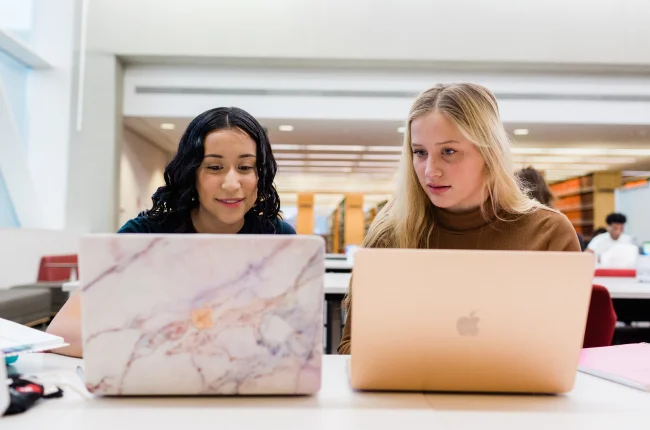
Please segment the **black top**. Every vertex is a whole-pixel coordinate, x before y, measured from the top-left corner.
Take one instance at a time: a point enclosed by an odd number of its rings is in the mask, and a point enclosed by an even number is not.
[[[157,233],[161,234],[174,233],[197,233],[190,219],[186,217],[181,218],[170,216],[160,222],[149,219],[146,215],[142,213],[137,217],[126,222],[118,231],[118,233]],[[278,218],[272,222],[272,227],[263,228],[258,219],[253,215],[247,214],[243,226],[237,234],[297,234],[292,226]]]

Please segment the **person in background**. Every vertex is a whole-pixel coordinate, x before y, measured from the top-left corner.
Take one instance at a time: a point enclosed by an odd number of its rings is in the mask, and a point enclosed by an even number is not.
[[[596,237],[599,235],[607,232],[607,229],[604,227],[600,227],[593,231],[593,233],[590,240],[588,240],[586,244],[586,246],[587,248],[592,239]]]
[[[607,232],[608,231],[607,228],[603,227],[600,227],[595,230],[594,229],[593,236],[591,237],[595,237],[599,235]]]
[[[546,206],[553,207],[554,197],[548,185],[541,172],[530,166],[518,171],[516,175],[524,189],[527,193],[529,197],[534,199]]]
[[[530,166],[518,171],[516,175],[530,198],[534,199],[546,206],[553,208],[554,197],[542,173]],[[581,234],[576,232],[580,245],[581,251],[585,251],[586,247],[584,238]]]
[[[273,183],[278,168],[266,132],[256,119],[242,109],[221,107],[209,110],[199,115],[190,123],[180,141],[177,153],[164,171],[165,185],[159,188],[152,197],[152,208],[131,219],[117,233],[194,233],[217,234],[295,234],[295,230],[281,219],[279,197]],[[82,356],[80,296],[78,292],[72,295],[55,317],[46,332],[63,337],[70,345],[53,352],[78,357]]]
[[[627,220],[625,215],[620,213],[611,213],[606,217],[607,231],[594,237],[589,243],[586,250],[588,252],[594,253],[597,262],[601,262],[601,256],[616,245],[634,245],[634,241],[632,237],[624,233],[624,227]]]
[[[521,189],[513,168],[509,138],[500,120],[496,99],[488,89],[476,84],[462,83],[436,86],[419,95],[413,104],[407,120],[398,179],[398,191],[375,218],[362,244],[363,247],[384,248],[560,251],[580,252],[580,248],[574,228],[566,216],[528,197]],[[343,305],[348,311],[345,328],[338,350],[339,354],[349,354],[352,348],[351,327],[354,294],[351,289]]]

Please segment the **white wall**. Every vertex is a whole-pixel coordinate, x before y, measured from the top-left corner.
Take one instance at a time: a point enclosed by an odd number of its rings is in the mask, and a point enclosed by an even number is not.
[[[120,175],[120,205],[119,222],[120,226],[130,219],[135,217],[140,212],[151,207],[151,197],[158,187],[165,184],[163,174],[169,155],[136,134],[126,129],[123,134],[123,140]]]
[[[3,11],[0,15],[0,28],[8,30],[14,35],[23,38],[27,38],[32,28],[33,14],[33,0],[22,0],[18,1],[14,0],[0,0],[0,11]]]
[[[650,187],[646,187],[627,189],[620,189],[616,191],[616,211],[625,214],[627,218],[627,222],[625,228],[626,232],[636,238],[638,245],[645,241],[650,241]]]
[[[73,107],[70,129],[72,130],[68,154],[68,181],[66,215],[66,227],[89,232],[114,232],[118,227],[119,173],[122,142],[122,66],[112,54],[89,53],[86,58],[83,105]],[[80,108],[82,112],[81,131],[76,129],[76,118]]]
[[[6,192],[4,197],[0,196],[0,204],[11,208],[9,212],[15,214],[7,219],[12,221],[3,226],[21,226],[31,228],[38,228],[42,226],[42,210],[30,171],[28,166],[27,149],[21,136],[15,119],[14,108],[10,105],[6,96],[5,85],[0,75],[0,171],[2,175],[3,187]]]
[[[0,115],[13,117],[14,121],[10,122],[3,122],[5,127],[15,128],[16,133],[12,132],[10,138],[5,134],[8,130],[0,131],[2,138],[0,145],[21,145],[20,151],[23,152],[26,119],[25,98],[25,90],[28,70],[26,68],[4,53],[0,52],[0,91],[5,93],[4,104],[0,98]],[[21,225],[14,209],[14,205],[2,172],[2,164],[0,161],[0,227],[15,227]],[[0,147],[0,154],[4,152]],[[18,151],[18,147],[13,150]]]
[[[29,172],[32,178],[40,204],[44,212],[42,227],[63,229],[65,225],[68,171],[68,155],[70,136],[71,109],[74,80],[74,51],[75,33],[79,16],[78,0],[34,0],[34,24],[29,43],[37,52],[41,52],[53,69],[29,72],[26,95],[28,118],[27,140]]]
[[[41,257],[47,255],[77,254],[79,249],[78,245],[79,233],[73,231],[51,230],[42,230],[21,228],[19,229],[0,229],[0,289],[36,281]]]
[[[555,65],[650,65],[649,29],[650,2],[642,0],[443,0],[439,1],[413,0],[246,0],[228,1],[206,0],[162,1],[156,0],[92,0],[89,12],[89,48],[95,51],[137,56],[187,57],[274,58],[312,60],[324,59],[351,60],[540,63]]]

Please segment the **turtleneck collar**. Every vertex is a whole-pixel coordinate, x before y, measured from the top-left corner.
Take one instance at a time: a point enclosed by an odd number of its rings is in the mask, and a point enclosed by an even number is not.
[[[491,223],[496,218],[490,198],[483,204],[484,212],[480,206],[465,212],[459,213],[451,212],[442,208],[434,207],[434,215],[436,226],[445,230],[461,233],[477,230]]]

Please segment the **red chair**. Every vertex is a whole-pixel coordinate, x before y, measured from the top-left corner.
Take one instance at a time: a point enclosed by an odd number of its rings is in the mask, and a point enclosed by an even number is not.
[[[617,318],[609,292],[605,287],[598,285],[593,285],[584,339],[583,342],[583,348],[609,346],[612,344]]]
[[[636,269],[613,269],[601,268],[595,270],[594,277],[636,277]]]
[[[77,255],[57,255],[53,256],[45,256],[41,258],[37,282],[51,282],[68,281],[74,278],[78,278],[78,259]]]

